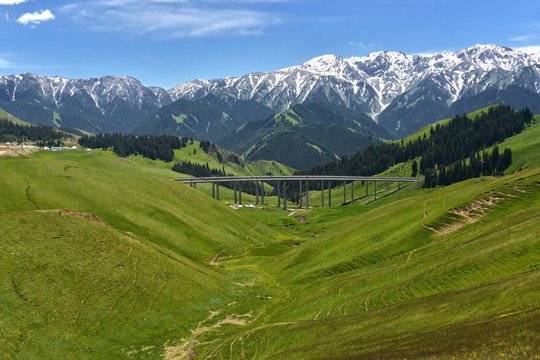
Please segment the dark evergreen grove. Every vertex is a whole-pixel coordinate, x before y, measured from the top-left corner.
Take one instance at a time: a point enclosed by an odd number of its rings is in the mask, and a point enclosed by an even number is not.
[[[170,163],[174,158],[174,149],[180,149],[186,146],[189,140],[187,137],[179,137],[175,135],[126,135],[118,133],[106,133],[93,136],[84,135],[79,140],[79,144],[86,147],[107,149],[112,148],[113,152],[122,158],[131,155],[140,155],[154,160],[159,159]]]
[[[230,174],[226,174],[224,167],[223,169],[210,168],[208,164],[203,165],[184,160],[180,163],[178,162],[173,165],[172,170],[180,173],[187,174],[191,175],[195,177],[202,177],[231,176]]]
[[[184,160],[180,163],[178,162],[173,165],[172,170],[180,173],[187,174],[191,175],[195,177],[215,177],[234,176],[231,174],[227,174],[224,168],[220,169],[210,168],[208,162],[203,165]],[[240,184],[237,183],[236,184],[237,188],[242,190],[242,192],[254,195],[257,193],[256,185],[251,182],[244,182]],[[229,182],[221,182],[219,185],[233,190],[235,183]],[[258,191],[262,191],[261,187]]]
[[[498,146],[495,146],[491,154],[485,151],[476,153],[471,155],[468,161],[464,160],[459,161],[447,166],[442,166],[437,169],[431,168],[425,169],[424,174],[425,178],[424,187],[429,188],[441,185],[447,185],[468,179],[485,175],[502,175],[503,171],[511,165],[512,159],[511,149],[505,148],[502,154],[500,154]]]
[[[350,156],[345,156],[338,160],[319,165],[307,170],[296,172],[300,174],[370,176],[380,173],[397,163],[404,162],[421,157],[417,170],[428,177],[424,186],[429,187],[439,185],[446,185],[475,176],[499,174],[508,167],[511,161],[511,152],[508,148],[500,157],[497,149],[490,155],[483,151],[481,160],[482,168],[478,170],[477,160],[480,156],[479,152],[523,130],[526,124],[532,122],[533,114],[529,108],[518,111],[507,105],[498,105],[480,113],[472,120],[466,115],[459,115],[450,120],[448,124],[442,125],[438,124],[430,129],[430,136],[418,137],[414,140],[404,144],[403,140],[399,142],[373,145]],[[469,159],[469,166],[462,160]]]
[[[0,119],[0,142],[11,142],[15,143],[34,142],[39,146],[62,146],[62,140],[70,136],[54,129],[52,127],[40,125],[22,125],[14,123],[6,119]]]

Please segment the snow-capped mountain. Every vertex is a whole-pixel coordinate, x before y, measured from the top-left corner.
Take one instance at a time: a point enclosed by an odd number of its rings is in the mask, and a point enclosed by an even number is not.
[[[75,127],[92,132],[103,131],[127,131],[144,117],[156,111],[164,105],[171,103],[171,96],[163,88],[146,88],[137,79],[126,76],[107,76],[99,78],[85,79],[71,79],[60,77],[50,77],[27,73],[25,74],[0,76],[0,108],[31,122],[56,126]]]
[[[173,98],[198,99],[209,94],[228,94],[244,100],[253,99],[277,111],[285,110],[294,104],[312,100],[321,100],[345,106],[354,110],[367,113],[389,129],[409,133],[430,122],[438,120],[437,116],[444,116],[450,105],[463,97],[475,95],[489,89],[502,89],[513,83],[532,92],[540,93],[540,54],[529,54],[496,45],[477,45],[470,48],[454,52],[444,52],[431,55],[409,55],[399,52],[376,52],[364,57],[353,57],[345,59],[335,55],[327,55],[315,58],[303,64],[267,73],[251,73],[243,76],[212,80],[196,80],[178,85],[169,91]],[[416,126],[404,126],[413,116],[404,114],[404,109],[411,108],[420,100],[431,99],[434,106],[439,108],[427,122],[417,122]],[[396,110],[400,114],[399,119],[394,121]]]
[[[363,57],[344,58],[334,55],[326,55],[315,58],[300,65],[265,73],[250,73],[243,76],[211,80],[196,80],[180,84],[169,90],[157,87],[145,87],[136,79],[125,76],[110,76],[82,80],[26,74],[0,76],[0,108],[28,122],[53,126],[76,128],[92,132],[115,131],[127,132],[135,128],[142,119],[147,119],[161,108],[179,99],[204,101],[205,105],[223,110],[223,99],[227,99],[229,110],[237,107],[235,101],[249,101],[260,106],[259,113],[254,105],[248,113],[234,114],[245,122],[265,116],[267,107],[276,112],[285,111],[295,104],[310,101],[321,101],[343,106],[355,111],[368,114],[382,126],[401,135],[407,135],[428,124],[470,109],[476,109],[496,103],[507,103],[516,107],[530,106],[534,112],[540,112],[540,54],[529,54],[496,45],[477,45],[464,50],[426,55],[409,55],[399,52],[378,51]]]

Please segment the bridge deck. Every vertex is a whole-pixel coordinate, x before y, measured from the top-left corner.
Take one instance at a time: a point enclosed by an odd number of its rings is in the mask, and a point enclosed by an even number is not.
[[[238,176],[216,177],[197,177],[175,178],[172,180],[190,184],[195,183],[209,183],[232,182],[264,181],[342,181],[368,181],[387,182],[385,181],[394,182],[414,182],[422,180],[421,178],[401,177],[382,177],[360,176],[340,176],[318,175],[300,175],[278,176]]]

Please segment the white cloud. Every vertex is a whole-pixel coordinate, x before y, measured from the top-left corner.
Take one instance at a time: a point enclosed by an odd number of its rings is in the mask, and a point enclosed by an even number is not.
[[[14,5],[22,3],[28,0],[0,0],[0,5]]]
[[[17,19],[17,22],[22,23],[20,24],[26,25],[30,23],[34,24],[38,24],[44,21],[46,21],[51,20],[55,18],[51,11],[47,9],[40,12],[28,13],[26,13]]]
[[[521,42],[525,42],[531,40],[531,39],[533,36],[532,34],[529,34],[525,35],[521,35],[510,38],[510,41]]]
[[[75,20],[84,24],[94,31],[107,32],[113,31],[133,35],[145,35],[152,38],[163,39],[204,36],[237,35],[260,34],[268,27],[281,22],[278,16],[267,12],[251,10],[248,4],[259,2],[275,2],[283,0],[238,0],[230,2],[226,2],[211,0],[196,1],[188,0],[111,0],[107,1],[95,1],[69,4],[59,10],[71,15]],[[242,4],[239,8],[230,3]]]
[[[350,40],[349,45],[356,46],[361,48],[365,48],[366,46],[363,42],[359,42],[351,41]]]
[[[3,58],[0,57],[0,68],[6,69],[14,67],[13,66],[13,64],[12,64],[8,61]]]
[[[513,49],[519,51],[526,53],[540,53],[540,45],[530,45],[532,46],[528,46],[515,48]]]
[[[351,41],[350,40],[349,45],[358,47],[363,49],[369,47],[374,47],[377,45],[373,43],[371,43],[367,44],[359,41]]]

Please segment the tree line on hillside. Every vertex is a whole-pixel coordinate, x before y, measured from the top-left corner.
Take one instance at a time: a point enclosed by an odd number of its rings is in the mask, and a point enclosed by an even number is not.
[[[130,155],[140,155],[154,160],[158,159],[167,162],[173,161],[174,157],[174,150],[184,148],[190,140],[186,137],[179,137],[175,135],[128,135],[117,133],[104,133],[93,136],[84,135],[79,140],[79,144],[85,147],[94,148],[111,149],[116,154],[121,157],[126,157]]]
[[[181,162],[177,162],[173,165],[172,170],[180,173],[187,174],[191,175],[195,177],[219,177],[232,176],[234,175],[226,172],[224,167],[221,168],[223,169],[211,168],[207,162],[203,166],[203,164],[194,163],[185,160]],[[246,182],[241,184],[242,192],[250,194],[255,195],[257,191],[255,183],[250,182]],[[218,185],[231,189],[234,189],[235,183],[231,182],[222,182]]]
[[[0,119],[0,142],[8,142],[17,143],[34,142],[39,146],[62,146],[63,144],[62,140],[70,136],[58,131],[49,126],[37,125],[23,125],[14,123],[6,119]]]
[[[187,174],[191,175],[195,177],[214,177],[233,176],[226,173],[224,168],[220,169],[210,168],[208,162],[204,165],[184,160],[181,162],[177,162],[173,165],[172,170],[180,173]]]
[[[199,148],[208,154],[214,155],[219,163],[231,162],[237,164],[242,164],[242,159],[238,155],[232,152],[225,151],[221,149],[216,145],[210,141],[204,139],[200,141]]]
[[[472,120],[466,115],[458,115],[444,125],[438,124],[430,128],[430,136],[424,135],[408,142],[383,143],[376,146],[372,145],[349,156],[344,156],[339,160],[317,165],[310,169],[296,172],[303,175],[336,175],[369,176],[381,173],[393,165],[421,157],[419,169],[422,174],[430,173],[430,175],[437,174],[443,169],[447,174],[450,170],[448,166],[471,156],[523,130],[526,124],[532,122],[533,114],[529,108],[518,111],[507,105],[498,105],[480,113]],[[501,172],[500,168],[491,167],[491,172],[486,169],[482,170],[482,175],[493,175],[495,170]],[[466,174],[475,174],[476,172],[472,170]],[[447,179],[448,175],[443,173],[443,178]],[[444,184],[448,184],[448,180],[444,180]]]
[[[447,166],[442,166],[437,169],[433,168],[424,169],[425,182],[424,180],[424,187],[429,188],[448,185],[468,179],[478,177],[485,175],[502,175],[505,169],[511,165],[512,161],[512,154],[511,149],[505,148],[502,154],[499,153],[499,147],[495,146],[491,154],[485,151],[476,153],[471,155],[468,160],[461,160]]]

